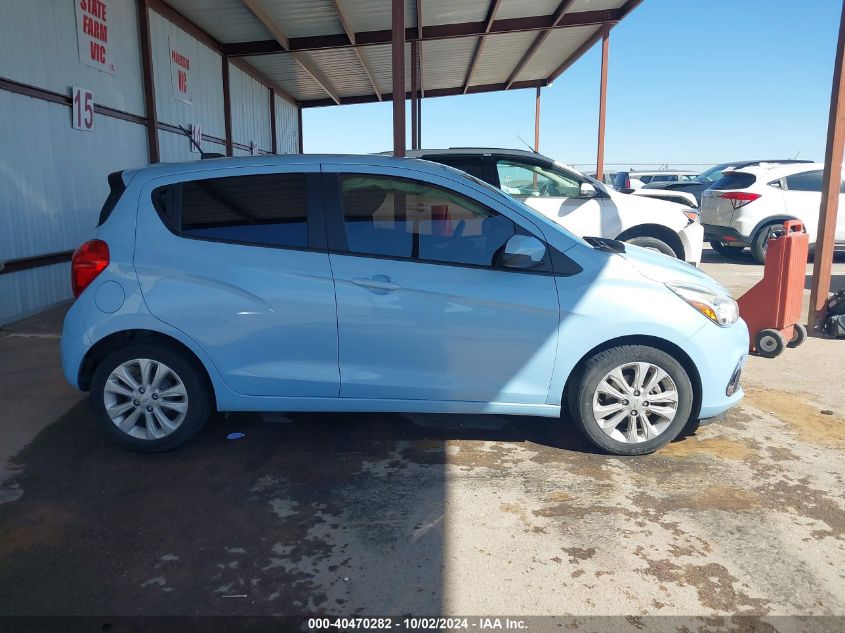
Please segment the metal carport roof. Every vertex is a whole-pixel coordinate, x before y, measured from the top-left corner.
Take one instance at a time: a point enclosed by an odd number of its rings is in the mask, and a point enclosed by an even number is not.
[[[406,92],[412,91],[410,60],[416,56],[420,95],[428,97],[547,86],[602,37],[603,28],[618,23],[643,0],[404,0]],[[167,4],[221,43],[226,57],[242,58],[279,87],[303,107],[370,102],[392,98],[391,41],[391,0],[164,0]],[[412,54],[412,46],[418,46],[417,56]]]

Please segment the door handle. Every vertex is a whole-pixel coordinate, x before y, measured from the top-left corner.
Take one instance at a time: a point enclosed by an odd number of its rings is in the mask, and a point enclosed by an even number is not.
[[[400,286],[392,281],[390,277],[386,275],[375,275],[368,278],[355,278],[351,279],[352,283],[358,286],[363,287],[377,294],[388,294],[400,289]]]

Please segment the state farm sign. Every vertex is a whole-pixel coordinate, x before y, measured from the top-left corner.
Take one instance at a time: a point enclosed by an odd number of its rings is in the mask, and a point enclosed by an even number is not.
[[[111,0],[76,0],[77,33],[80,62],[84,64],[110,74],[115,74],[115,66],[109,53],[110,49],[109,38],[109,22],[111,18]]]

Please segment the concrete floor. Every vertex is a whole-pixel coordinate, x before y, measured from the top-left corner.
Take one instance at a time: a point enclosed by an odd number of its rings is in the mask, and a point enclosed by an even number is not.
[[[638,616],[613,621],[614,630],[640,630],[639,616],[666,615],[707,617],[685,630],[808,630],[807,622],[786,624],[776,616],[841,616],[815,621],[818,630],[841,631],[845,624],[845,407],[842,400],[845,342],[815,340],[774,360],[752,358],[743,380],[749,395],[724,424],[709,426],[649,457],[626,459],[595,454],[566,422],[493,416],[242,414],[216,418],[188,447],[163,455],[138,455],[120,449],[94,427],[86,400],[63,382],[58,366],[58,331],[61,309],[0,330],[0,441],[0,614],[362,614],[575,615],[565,628],[591,631],[582,616],[609,615]],[[703,268],[737,292],[753,284],[762,269],[749,263],[725,263],[709,251]],[[750,629],[746,621],[715,616],[765,616]],[[247,434],[242,440],[226,440],[231,430]],[[845,264],[839,263],[834,274],[842,282]]]

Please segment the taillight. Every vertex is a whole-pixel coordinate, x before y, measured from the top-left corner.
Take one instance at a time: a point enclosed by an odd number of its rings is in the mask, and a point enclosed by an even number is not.
[[[631,189],[631,182],[630,177],[626,175],[624,188],[627,189]]]
[[[110,260],[109,248],[106,242],[94,239],[86,242],[77,248],[72,257],[71,268],[72,286],[74,297],[78,297],[109,264]]]
[[[729,200],[734,210],[738,209],[756,200],[761,197],[761,194],[746,192],[734,191],[730,191],[721,194],[721,198]]]

